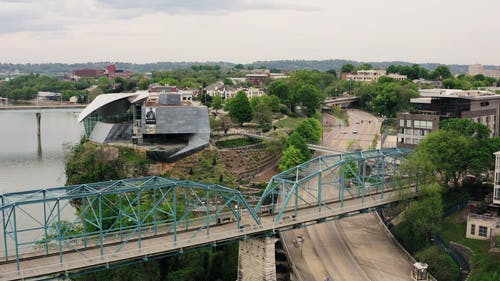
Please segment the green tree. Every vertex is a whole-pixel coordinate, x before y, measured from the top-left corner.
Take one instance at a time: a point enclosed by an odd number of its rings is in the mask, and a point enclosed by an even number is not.
[[[251,121],[252,117],[252,109],[249,101],[244,91],[239,91],[234,98],[230,99],[226,102],[225,110],[227,110],[230,116],[234,119],[241,125],[245,122]]]
[[[469,153],[466,152],[472,148],[467,138],[451,131],[441,130],[430,134],[425,138],[421,140],[414,153],[411,157],[414,164],[419,166],[421,171],[428,175],[433,175],[445,185],[452,183],[457,187],[460,180],[467,172],[467,165],[469,162]]]
[[[440,227],[442,218],[443,206],[442,198],[440,193],[442,189],[437,183],[422,187],[422,195],[418,201],[411,201],[404,211],[402,223],[398,225],[395,229],[396,236],[401,240],[404,246],[412,252],[414,252],[430,244],[432,236],[440,232]]]
[[[470,119],[460,118],[451,118],[449,119],[445,119],[439,122],[439,127],[440,129],[454,132],[460,135],[467,137],[473,137],[482,139],[489,138],[491,132],[488,127],[483,124],[471,121]]]
[[[305,159],[304,159],[302,154],[301,151],[292,145],[285,149],[279,163],[279,170],[284,171],[296,166],[304,162]]]
[[[272,127],[272,121],[273,119],[272,112],[268,106],[263,102],[261,101],[256,107],[254,111],[254,117],[255,119],[264,131],[269,131]]]
[[[326,72],[331,74],[336,77],[337,77],[337,71],[334,69],[330,69],[326,71]]]
[[[212,101],[211,105],[212,107],[215,111],[217,114],[217,110],[221,109],[223,108],[222,103],[222,97],[220,96],[215,96]]]
[[[148,88],[149,84],[149,79],[145,78],[141,78],[138,82],[137,85],[139,90],[146,90]]]
[[[321,102],[325,99],[321,92],[318,88],[312,85],[308,84],[300,87],[297,91],[298,100],[300,101],[303,107],[303,111],[308,117],[312,117],[321,107]]]
[[[278,97],[273,95],[273,96],[268,95],[264,95],[261,97],[263,102],[269,107],[272,112],[279,112],[280,108],[280,101]]]
[[[353,72],[355,68],[354,65],[350,64],[344,64],[341,68],[341,73],[351,73]]]
[[[429,271],[437,280],[444,281],[452,281],[459,280],[459,269],[457,265],[453,259],[443,250],[436,246],[432,246],[416,253],[415,258],[419,261],[429,264]]]
[[[283,149],[283,148],[286,143],[288,138],[288,134],[285,129],[276,129],[269,135],[273,138],[271,139],[267,139],[263,141],[263,143],[266,147],[266,151],[270,153],[275,153],[278,151],[280,154]]]
[[[106,93],[112,90],[112,84],[110,80],[106,77],[101,77],[98,79],[98,83],[97,86],[105,93]]]
[[[314,118],[307,118],[299,124],[295,131],[304,138],[305,141],[309,143],[317,143],[321,140],[322,132],[322,126],[320,122],[316,119]]]
[[[367,63],[364,63],[359,65],[354,69],[359,70],[369,70],[373,69],[373,66],[371,64]]]
[[[380,116],[395,117],[398,112],[411,110],[411,106],[410,102],[411,98],[418,97],[418,92],[414,83],[409,82],[391,81],[391,79],[381,79],[376,83],[365,83],[354,90],[354,94],[360,97],[360,101],[359,102],[363,108]]]
[[[286,147],[294,146],[295,148],[299,149],[302,155],[302,159],[305,161],[310,159],[311,155],[311,151],[309,149],[307,145],[307,143],[304,139],[299,133],[295,132],[293,132],[288,138],[286,143]]]
[[[432,79],[439,80],[443,81],[442,80],[452,77],[452,76],[451,72],[447,66],[441,65],[437,67],[431,74]]]
[[[268,92],[270,95],[278,97],[280,101],[280,103],[284,104],[289,107],[289,109],[293,112],[295,111],[295,107],[296,103],[294,95],[291,90],[290,84],[287,79],[279,79],[274,82],[268,87]]]
[[[444,185],[451,184],[458,186],[461,179],[466,175],[474,175],[477,177],[487,174],[490,170],[494,168],[494,152],[500,150],[500,137],[489,138],[489,130],[484,125],[476,123],[466,119],[450,119],[442,122],[441,130],[431,133],[421,141],[414,152],[410,157],[411,161],[407,162],[406,165],[410,165],[413,170],[418,169],[420,176],[427,179],[436,179]]]

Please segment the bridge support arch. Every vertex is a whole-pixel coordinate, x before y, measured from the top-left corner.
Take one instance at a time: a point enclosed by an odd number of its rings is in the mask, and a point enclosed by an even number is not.
[[[275,245],[277,239],[273,237],[266,237],[262,238],[254,238],[240,241],[239,244],[238,267],[238,281],[276,281]]]

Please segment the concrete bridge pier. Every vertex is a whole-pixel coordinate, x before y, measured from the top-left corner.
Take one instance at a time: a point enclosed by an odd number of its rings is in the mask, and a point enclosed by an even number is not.
[[[240,241],[239,244],[238,269],[238,281],[277,281],[275,257],[275,244],[278,239],[271,237],[266,237],[264,238],[254,238]]]

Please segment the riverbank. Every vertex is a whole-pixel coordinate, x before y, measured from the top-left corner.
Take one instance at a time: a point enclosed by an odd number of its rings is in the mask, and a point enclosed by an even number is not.
[[[52,101],[42,101],[31,100],[27,101],[17,101],[11,104],[0,104],[0,111],[17,110],[43,109],[71,109],[75,108],[82,109],[86,107],[86,104],[82,104],[66,102]]]

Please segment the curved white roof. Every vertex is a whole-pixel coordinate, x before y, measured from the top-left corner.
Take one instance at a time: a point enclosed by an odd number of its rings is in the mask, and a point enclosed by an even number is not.
[[[79,122],[83,121],[86,117],[95,111],[103,106],[121,99],[132,97],[135,97],[141,93],[115,93],[113,94],[103,94],[99,95],[89,104],[83,109],[79,115],[78,119],[78,123]]]
[[[138,95],[131,100],[131,103],[136,103],[141,101],[151,95],[153,94],[148,91],[137,91],[136,94]]]

